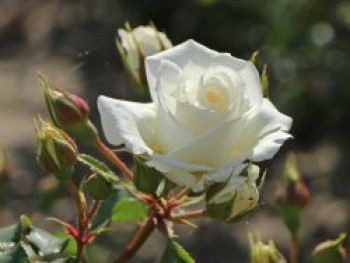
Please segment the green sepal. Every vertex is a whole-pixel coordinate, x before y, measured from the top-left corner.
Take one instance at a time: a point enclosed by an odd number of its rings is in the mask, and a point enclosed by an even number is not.
[[[86,145],[92,146],[96,141],[99,137],[97,129],[93,123],[88,119],[86,121],[74,124],[68,125],[64,127],[60,127],[64,130],[70,135],[75,138],[80,142]]]
[[[187,251],[180,245],[175,241],[174,240],[169,238],[167,244],[167,245],[161,259],[160,263],[195,263],[195,261]]]
[[[134,158],[134,163],[135,167],[134,172],[134,184],[137,189],[142,192],[160,196],[166,196],[169,192],[175,185],[175,184],[170,181],[161,173],[155,169],[146,165],[138,158]]]
[[[316,246],[313,252],[312,259],[312,263],[345,263],[347,262],[347,258],[345,250],[343,246],[344,240],[345,242],[346,234],[342,232],[336,240],[331,240],[325,241]]]

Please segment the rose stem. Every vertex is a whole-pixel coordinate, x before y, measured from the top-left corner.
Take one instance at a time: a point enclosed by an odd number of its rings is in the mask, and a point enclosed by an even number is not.
[[[88,212],[86,217],[85,226],[89,226],[88,225],[98,210],[100,206],[101,201],[94,200]]]
[[[138,229],[129,242],[127,246],[123,252],[120,256],[115,262],[116,263],[124,263],[128,260],[134,256],[139,249],[147,239],[153,231],[155,228],[153,217],[153,215],[150,215],[139,227]]]
[[[296,234],[291,234],[290,247],[290,263],[298,263],[298,255],[299,243],[298,238]]]
[[[67,182],[67,188],[70,193],[74,199],[75,201],[78,212],[78,227],[79,237],[80,238],[76,239],[77,245],[77,259],[80,260],[82,256],[83,247],[84,245],[81,239],[84,233],[84,228],[85,228],[84,224],[85,220],[85,211],[83,207],[81,198],[79,194],[78,190],[75,185],[71,179],[70,178]]]
[[[179,214],[172,215],[171,218],[175,220],[184,219],[194,218],[198,218],[202,217],[206,215],[206,211],[202,209],[198,209],[200,210],[187,211]]]
[[[133,178],[133,174],[131,170],[126,166],[124,162],[119,159],[119,157],[114,154],[112,150],[108,147],[99,139],[98,139],[94,142],[94,146],[105,156],[116,165],[121,172],[129,179],[132,180]]]

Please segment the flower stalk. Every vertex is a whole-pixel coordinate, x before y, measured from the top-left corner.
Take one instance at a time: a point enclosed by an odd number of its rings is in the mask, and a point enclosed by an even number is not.
[[[83,250],[84,244],[81,237],[85,236],[84,235],[85,229],[85,223],[84,225],[86,215],[82,200],[81,199],[79,192],[73,181],[71,179],[67,181],[67,188],[70,193],[75,201],[78,213],[78,238],[75,238],[77,243],[77,259],[79,260],[81,259]]]
[[[96,139],[94,143],[94,145],[99,151],[100,152],[111,161],[112,161],[115,166],[121,171],[126,178],[132,180],[133,178],[134,177],[132,172],[120,158],[114,154],[112,150],[103,143],[100,139]]]
[[[150,215],[139,227],[138,229],[132,238],[124,251],[116,261],[116,263],[124,263],[128,260],[134,256],[139,249],[144,243],[151,234],[155,228],[154,217],[153,215]]]

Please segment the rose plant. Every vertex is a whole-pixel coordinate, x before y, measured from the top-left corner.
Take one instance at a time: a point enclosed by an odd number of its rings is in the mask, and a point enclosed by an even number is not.
[[[69,223],[53,217],[49,219],[61,225],[65,234],[61,239],[35,227],[28,217],[22,216],[19,223],[0,229],[0,262],[87,262],[86,247],[94,243],[97,236],[109,230],[108,226],[113,222],[130,221],[138,223],[137,229],[124,250],[118,256],[115,263],[123,263],[130,260],[155,229],[166,236],[167,244],[159,262],[196,262],[176,240],[174,224],[183,224],[193,228],[192,218],[207,217],[228,223],[237,222],[257,206],[266,171],[259,166],[260,162],[271,159],[286,141],[293,136],[289,133],[293,119],[278,111],[268,98],[264,97],[268,92],[267,66],[264,65],[261,78],[254,62],[236,58],[227,53],[220,53],[191,40],[173,47],[169,39],[152,25],[133,29],[127,23],[125,29],[118,30],[117,47],[127,73],[136,82],[136,88],[149,91],[151,102],[139,103],[100,96],[97,101],[104,135],[110,144],[118,147],[117,153],[104,143],[91,120],[89,106],[83,98],[57,88],[42,74],[38,75],[39,85],[43,88],[52,123],[41,121],[37,131],[38,142],[37,159],[46,172],[55,176],[61,184],[66,186],[76,205],[75,222]],[[300,187],[288,188],[294,191],[283,191],[277,204],[278,210],[286,225],[290,226],[290,216],[299,223],[302,211],[298,205],[300,200]],[[284,258],[272,241],[267,244],[251,241],[251,263],[285,262]],[[92,147],[112,162],[124,177],[119,176],[104,162],[83,152],[82,144]],[[134,162],[132,170],[118,156],[119,151],[131,152]],[[297,263],[297,231],[293,231],[292,239],[291,263]],[[80,180],[75,176],[78,162],[88,167],[88,173]],[[288,161],[284,173],[296,173],[296,163]],[[77,248],[69,255],[65,254],[70,239],[74,241]],[[325,253],[317,253],[317,260],[323,259]],[[303,193],[308,193],[307,186],[303,184]],[[298,173],[298,180],[292,182],[301,184],[301,178]],[[336,249],[340,248],[343,239],[337,243]],[[303,210],[308,202],[303,202]],[[252,58],[257,59],[257,52]]]

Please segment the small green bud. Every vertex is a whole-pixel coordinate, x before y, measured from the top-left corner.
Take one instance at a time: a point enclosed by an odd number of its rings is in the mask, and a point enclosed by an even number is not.
[[[134,175],[134,184],[137,189],[142,192],[151,194],[159,196],[166,196],[169,192],[174,186],[174,184],[166,178],[165,179],[164,175],[155,169],[144,164],[143,161],[136,157],[134,163],[135,164]]]
[[[268,243],[265,243],[260,240],[255,241],[253,236],[250,232],[248,235],[250,246],[250,262],[253,263],[285,263],[287,262],[285,258],[280,252],[276,246],[273,240],[269,240]]]
[[[227,183],[218,183],[211,186],[206,193],[206,208],[208,215],[216,219],[228,222],[235,222],[256,207],[259,197],[259,190],[256,184],[256,179],[258,178],[260,170],[258,166],[250,164],[238,175],[232,176]]]
[[[90,109],[86,101],[77,95],[69,92],[52,87],[44,75],[39,72],[38,77],[39,86],[44,89],[45,97],[48,109],[53,122],[56,126],[65,131],[85,144],[93,144],[98,137],[97,131],[95,127],[89,119]]]
[[[107,198],[113,191],[113,185],[111,181],[104,177],[97,174],[93,174],[88,178],[86,182],[87,190],[91,197],[95,199],[96,200],[103,200]]]
[[[36,157],[39,164],[46,172],[54,174],[59,181],[63,182],[70,178],[74,170],[74,166],[77,160],[78,151],[75,142],[65,133],[54,126],[48,123],[41,121],[41,127],[36,127],[38,142]]]
[[[346,233],[341,233],[337,239],[325,241],[316,246],[313,251],[312,258],[312,262],[315,263],[346,263],[347,261],[347,257],[345,249],[343,246],[344,241],[346,237]]]

